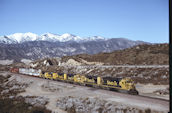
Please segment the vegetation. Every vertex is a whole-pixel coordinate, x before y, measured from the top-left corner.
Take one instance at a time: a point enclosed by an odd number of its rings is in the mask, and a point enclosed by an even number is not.
[[[29,104],[24,102],[24,98],[21,97],[19,98],[20,97],[12,99],[8,98],[0,98],[0,107],[1,113],[51,113],[50,111],[45,108],[41,107],[35,107]]]
[[[17,94],[19,90],[15,90],[9,91],[10,92],[3,94],[5,93],[1,93],[2,91],[7,89],[8,88],[10,87],[8,86],[9,87],[4,87],[3,84],[4,83],[7,81],[10,76],[5,77],[1,75],[0,76],[0,113],[51,113],[51,111],[46,109],[45,107],[36,107],[28,103],[25,103],[25,99],[22,97],[16,97],[16,93]]]
[[[92,55],[84,54],[77,55],[71,56],[66,56],[62,57],[62,62],[66,62],[67,60],[72,58],[73,59],[79,62],[81,62],[80,59],[83,59],[89,62],[101,62],[107,65],[122,65],[126,64],[131,65],[168,65],[169,63],[169,45],[167,44],[156,44],[152,45],[144,44],[143,45],[139,45],[129,48],[121,50],[119,50],[109,53],[100,53]]]

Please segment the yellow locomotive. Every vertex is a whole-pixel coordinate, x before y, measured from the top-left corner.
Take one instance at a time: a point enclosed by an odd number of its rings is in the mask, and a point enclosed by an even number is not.
[[[87,76],[76,74],[77,75],[73,74],[58,73],[42,72],[40,75],[40,77],[44,77],[43,78],[56,80],[63,81],[71,83],[83,85],[95,87],[97,88],[97,87],[110,90],[116,91],[123,92],[131,94],[138,94],[138,92],[135,87],[133,80],[130,78],[122,78],[106,77],[100,77],[88,76],[87,74]]]
[[[56,80],[66,82],[77,84],[89,86],[93,87],[106,89],[116,91],[123,92],[131,94],[137,94],[138,96],[138,92],[135,87],[133,80],[130,78],[123,78],[105,77],[99,77],[85,75],[75,74],[55,73],[57,72],[44,72],[40,70],[33,69],[21,68],[13,68],[9,70],[14,73],[18,73],[27,75],[31,76],[40,77],[42,78]]]

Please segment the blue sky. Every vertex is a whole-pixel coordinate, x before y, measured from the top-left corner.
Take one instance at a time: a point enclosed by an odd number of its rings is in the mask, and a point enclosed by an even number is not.
[[[133,40],[141,40],[156,43],[160,43],[169,42],[169,9],[168,0],[0,0],[0,35],[7,35],[19,32],[23,33],[28,32],[35,33],[39,35],[48,32],[58,34],[71,33],[82,37],[95,36],[101,36],[111,38],[115,38],[122,37],[127,38]]]

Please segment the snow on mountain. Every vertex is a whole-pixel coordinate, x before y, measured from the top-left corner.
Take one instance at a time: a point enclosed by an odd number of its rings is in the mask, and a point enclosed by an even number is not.
[[[29,33],[17,33],[7,36],[8,38],[18,42],[19,43],[27,41],[35,41],[38,37],[39,36],[33,33],[27,32]]]
[[[86,40],[91,41],[102,40],[106,40],[106,38],[99,36],[95,36],[91,37],[85,38]]]
[[[57,41],[61,42],[74,41],[78,42],[78,41],[82,40],[82,38],[78,36],[67,33],[66,33],[62,35],[55,34],[49,33],[47,33],[42,35],[36,40],[42,41],[40,40],[45,41]]]
[[[2,36],[4,37],[0,37],[0,43],[9,44],[16,43],[18,42],[14,40],[7,37],[8,36]]]
[[[79,54],[94,54],[102,52],[111,52],[115,50],[119,50],[131,47],[140,44],[144,43],[146,42],[128,40],[123,38],[111,38],[111,39],[98,36],[88,37],[81,37],[71,34],[67,33],[60,35],[50,33],[46,33],[38,36],[37,34],[31,33],[16,33],[11,35],[5,36],[1,36],[0,39],[0,60],[11,59],[17,61],[21,60],[22,59],[34,59],[50,57],[56,57],[69,56]],[[58,42],[56,43],[53,42]]]
[[[17,33],[6,36],[1,36],[0,39],[0,43],[10,44],[13,43],[20,43],[30,41],[42,41],[57,42],[55,41],[64,42],[70,41],[81,42],[91,41],[102,40],[106,40],[105,38],[100,36],[86,37],[85,38],[71,34],[67,33],[61,35],[49,33],[46,33],[39,36],[36,34],[28,32],[29,33]]]
[[[49,42],[53,41],[57,41],[60,36],[61,35],[49,33],[44,33],[46,34],[42,34],[37,40],[42,41],[51,41]]]
[[[72,34],[66,33],[60,36],[62,37],[60,37],[61,41],[65,41],[63,42],[70,41],[78,41],[82,40],[82,38],[78,36]]]

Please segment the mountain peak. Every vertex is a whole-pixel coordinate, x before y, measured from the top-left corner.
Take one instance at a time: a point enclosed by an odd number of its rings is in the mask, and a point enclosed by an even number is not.
[[[38,35],[35,34],[30,32],[26,32],[28,33],[17,33],[7,36],[9,39],[13,40],[19,42],[17,43],[28,41],[33,41],[37,39]]]
[[[71,37],[75,37],[75,35],[67,33],[60,35],[64,38]]]
[[[50,33],[47,33],[43,34],[39,37],[44,36],[53,38],[57,38],[56,37],[61,35]]]
[[[41,36],[45,35],[48,36],[60,36],[60,35],[52,33],[47,32],[47,33],[42,34]]]
[[[98,36],[93,36],[94,39],[106,39],[104,37]]]

